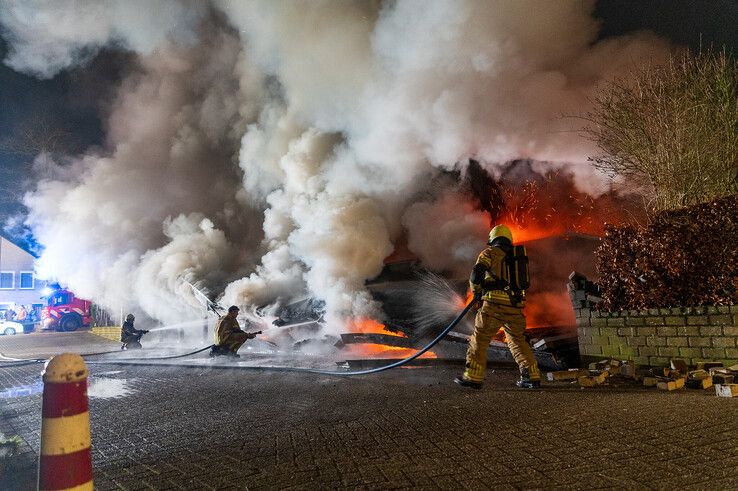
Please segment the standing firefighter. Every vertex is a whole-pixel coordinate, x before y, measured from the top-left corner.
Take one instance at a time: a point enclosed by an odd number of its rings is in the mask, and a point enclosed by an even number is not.
[[[526,250],[524,246],[513,246],[513,238],[510,229],[504,225],[496,225],[489,234],[488,247],[479,256],[470,277],[470,285],[473,292],[483,300],[482,308],[477,312],[474,332],[470,340],[466,358],[466,369],[462,377],[456,377],[455,382],[462,386],[480,389],[483,381],[487,362],[487,349],[494,334],[502,327],[506,335],[507,344],[520,370],[521,375],[517,385],[522,388],[535,388],[540,386],[540,373],[532,349],[525,339],[524,334],[526,323],[522,310],[525,298],[525,289],[529,287]]]
[[[133,314],[128,314],[122,326],[121,333],[121,342],[123,343],[122,350],[141,348],[140,340],[143,335],[149,332],[148,330],[139,330],[134,327],[135,318]]]
[[[255,338],[262,331],[251,333],[247,333],[241,330],[240,326],[237,320],[239,309],[235,306],[229,307],[227,315],[220,317],[217,322],[215,329],[215,342],[211,350],[210,357],[223,355],[239,358],[240,357],[237,353],[238,349],[244,344],[246,340]]]

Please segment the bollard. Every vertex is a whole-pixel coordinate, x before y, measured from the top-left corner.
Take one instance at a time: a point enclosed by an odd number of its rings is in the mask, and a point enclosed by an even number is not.
[[[88,372],[83,360],[78,354],[66,354],[57,355],[49,361],[43,374],[44,385],[42,411],[41,446],[38,481],[38,490],[61,490],[65,489],[86,490],[93,490],[91,452],[91,441],[87,392],[87,382]]]

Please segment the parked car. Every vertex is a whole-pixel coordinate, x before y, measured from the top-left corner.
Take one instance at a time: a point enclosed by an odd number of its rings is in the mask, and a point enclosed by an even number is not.
[[[17,322],[1,320],[0,323],[0,335],[12,335],[19,334],[24,332],[24,326]]]

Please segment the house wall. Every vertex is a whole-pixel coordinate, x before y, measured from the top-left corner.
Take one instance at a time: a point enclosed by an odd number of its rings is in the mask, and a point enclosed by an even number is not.
[[[21,304],[25,305],[38,304],[43,303],[41,297],[43,288],[47,285],[43,282],[36,280],[34,289],[20,289],[20,272],[34,271],[35,259],[31,254],[4,238],[0,237],[0,272],[14,272],[14,282],[13,289],[8,290],[4,289],[0,289],[0,308],[6,308],[10,303],[16,306]]]

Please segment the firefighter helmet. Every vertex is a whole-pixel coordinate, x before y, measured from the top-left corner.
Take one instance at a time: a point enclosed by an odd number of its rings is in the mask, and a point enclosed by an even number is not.
[[[496,226],[490,231],[488,240],[488,244],[492,244],[493,241],[498,238],[504,238],[508,239],[512,244],[513,238],[511,230],[504,224],[501,224]]]
[[[133,322],[135,320],[135,316],[132,314],[128,314],[125,320],[128,322]]]

